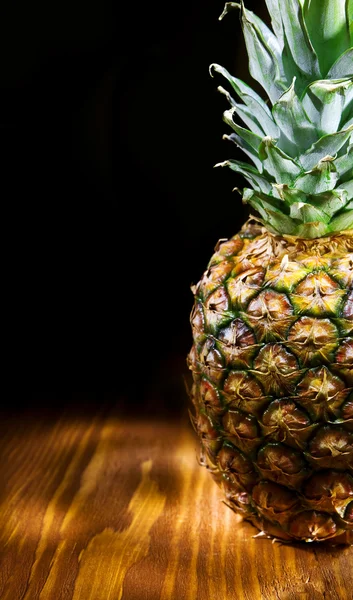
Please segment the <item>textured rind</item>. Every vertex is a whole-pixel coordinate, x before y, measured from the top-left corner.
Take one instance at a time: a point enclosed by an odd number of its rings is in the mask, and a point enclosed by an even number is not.
[[[201,464],[205,465],[224,492],[226,504],[269,536],[288,541],[329,541],[333,543],[353,543],[353,339],[352,334],[353,232],[344,232],[316,240],[274,235],[250,220],[232,239],[219,243],[205,273],[194,290],[195,302],[191,317],[194,343],[187,359],[193,376],[192,400],[196,411],[192,419],[201,442]]]

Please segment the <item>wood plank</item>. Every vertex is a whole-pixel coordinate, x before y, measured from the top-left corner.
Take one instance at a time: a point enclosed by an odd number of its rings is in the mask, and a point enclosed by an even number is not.
[[[94,414],[65,414],[52,420],[47,417],[31,419],[16,417],[6,422],[0,450],[2,481],[0,516],[0,600],[322,600],[352,600],[353,548],[308,544],[284,545],[253,537],[257,532],[251,525],[240,520],[222,501],[222,495],[207,472],[196,463],[197,442],[185,416],[161,420],[126,417],[117,406],[107,414],[102,410]]]

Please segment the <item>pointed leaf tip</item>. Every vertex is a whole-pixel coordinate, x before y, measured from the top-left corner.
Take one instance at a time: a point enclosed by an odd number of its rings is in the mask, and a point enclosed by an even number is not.
[[[229,165],[229,161],[222,161],[224,162],[216,163],[213,167],[213,168],[224,167]]]
[[[235,9],[241,9],[241,4],[240,4],[236,2],[227,2],[224,7],[223,11],[219,17],[218,20],[220,20],[220,21],[231,11]]]

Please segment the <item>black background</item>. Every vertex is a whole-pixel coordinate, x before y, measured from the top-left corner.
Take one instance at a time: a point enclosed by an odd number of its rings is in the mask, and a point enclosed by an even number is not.
[[[114,4],[105,0],[63,0],[60,4],[35,1],[21,5],[5,2],[0,22],[2,196],[6,243],[5,262],[11,276],[5,291],[10,307],[5,317],[11,331],[8,353],[19,383],[23,377],[43,386],[100,386],[139,398],[148,385],[155,390],[160,380],[179,381],[185,368],[185,356],[191,344],[189,316],[193,300],[189,285],[199,279],[218,239],[235,234],[249,213],[232,189],[245,183],[228,169],[213,169],[214,164],[231,157],[242,158],[233,145],[221,140],[228,128],[222,121],[222,112],[227,106],[226,99],[215,90],[226,82],[209,76],[208,65],[216,61],[251,84],[240,24],[236,13],[218,22],[224,2],[207,0],[178,3],[134,1]],[[255,11],[265,17],[264,1]],[[256,3],[248,0],[247,6],[254,9]]]

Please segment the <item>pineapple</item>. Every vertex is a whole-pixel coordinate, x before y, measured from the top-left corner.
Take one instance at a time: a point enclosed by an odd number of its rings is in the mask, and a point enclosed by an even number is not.
[[[353,34],[353,0],[266,0],[272,23],[272,30],[241,3],[227,3],[221,18],[233,8],[239,11],[248,54],[250,75],[265,89],[266,100],[220,65],[211,65],[211,72],[223,75],[236,97],[220,86],[230,105],[223,118],[234,132],[225,137],[242,149],[252,162],[229,159],[221,164],[242,175],[249,186],[243,190],[243,200],[257,212],[232,239],[220,241],[200,282],[193,289],[195,299],[191,319],[194,343],[187,359],[193,376],[192,398],[195,410],[192,420],[200,438],[201,460],[225,494],[225,503],[267,535],[285,541],[352,543],[353,539]]]

